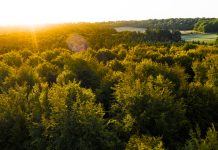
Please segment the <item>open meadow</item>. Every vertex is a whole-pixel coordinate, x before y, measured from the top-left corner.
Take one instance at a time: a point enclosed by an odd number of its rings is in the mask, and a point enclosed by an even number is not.
[[[216,39],[218,36],[218,34],[212,33],[200,33],[193,30],[182,30],[180,31],[182,35],[181,37],[182,39],[183,40],[191,42],[193,41],[198,42],[213,43]],[[146,30],[146,28],[129,27],[115,27],[115,30],[119,32],[125,31],[138,32],[144,33]]]
[[[218,34],[201,33],[193,33],[189,34],[184,34],[182,35],[182,39],[186,41],[193,41],[198,42],[198,41],[200,42],[213,43],[216,39],[218,36]]]

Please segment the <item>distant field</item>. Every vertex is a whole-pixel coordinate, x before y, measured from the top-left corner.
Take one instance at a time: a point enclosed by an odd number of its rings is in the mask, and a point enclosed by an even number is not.
[[[215,41],[218,36],[217,34],[205,34],[196,33],[192,34],[186,34],[182,35],[182,39],[186,41],[195,41],[204,42],[211,43]]]
[[[115,30],[118,32],[127,31],[129,31],[134,32],[132,31],[141,32],[145,32],[146,30],[146,28],[142,28],[130,27],[115,27]]]
[[[193,34],[197,34],[199,32],[192,30],[182,30],[180,31],[182,35]]]
[[[195,41],[204,42],[211,43],[215,41],[218,36],[217,34],[209,34],[199,33],[193,30],[187,30],[183,31],[180,31],[182,35],[182,39],[186,41]],[[146,28],[142,28],[130,27],[116,27],[115,30],[119,32],[125,31],[129,31],[144,32],[146,31]]]

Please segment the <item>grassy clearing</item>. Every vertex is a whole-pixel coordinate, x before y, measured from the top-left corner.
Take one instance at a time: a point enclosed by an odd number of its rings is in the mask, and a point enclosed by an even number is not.
[[[130,27],[117,27],[114,29],[118,32],[127,31],[135,32],[134,31],[138,32],[142,32],[142,33],[146,31],[146,29],[144,28]]]
[[[198,33],[194,33],[192,34],[186,34],[182,35],[182,39],[186,41],[196,41],[209,43],[213,43],[216,39],[218,36],[217,34],[208,34]]]
[[[184,31],[180,31],[182,35],[182,39],[186,41],[193,42],[191,41],[196,41],[197,43],[197,41],[201,42],[212,43],[215,41],[218,36],[218,34],[212,34],[200,33],[193,30],[182,30]],[[145,32],[146,30],[146,28],[129,27],[116,27],[115,30],[119,32],[125,31],[129,31],[134,32],[132,31],[141,32]]]
[[[182,30],[180,31],[182,35],[195,34],[199,33],[198,32],[193,30]]]

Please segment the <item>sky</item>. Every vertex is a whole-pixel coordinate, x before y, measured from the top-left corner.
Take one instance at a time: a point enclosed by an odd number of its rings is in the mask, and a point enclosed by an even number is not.
[[[0,25],[28,25],[41,24],[54,23],[77,22],[94,22],[103,21],[126,20],[138,20],[155,19],[178,18],[210,17],[214,17],[218,18],[218,0],[0,0]]]

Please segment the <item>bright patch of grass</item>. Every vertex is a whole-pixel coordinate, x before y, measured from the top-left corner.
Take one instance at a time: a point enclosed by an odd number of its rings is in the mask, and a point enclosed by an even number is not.
[[[135,32],[133,31],[140,32],[144,33],[146,30],[146,28],[142,28],[132,27],[117,27],[114,29],[118,32],[127,31]]]
[[[194,41],[198,42],[197,41],[201,42],[212,43],[215,41],[218,36],[217,34],[205,34],[196,33],[192,34],[186,34],[182,35],[182,39],[186,41]]]

